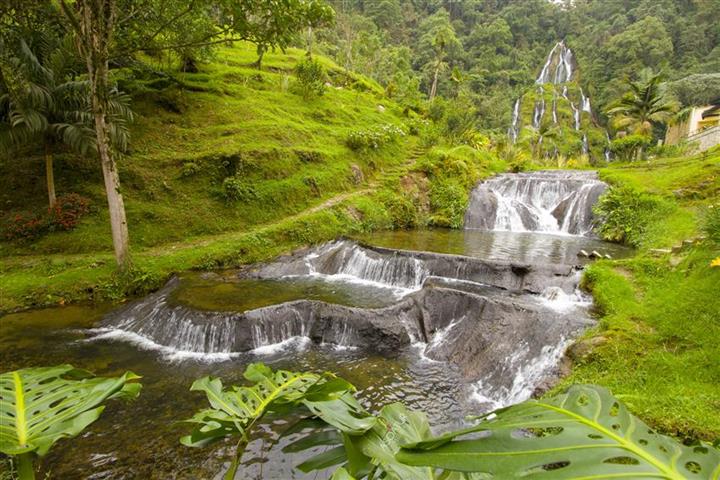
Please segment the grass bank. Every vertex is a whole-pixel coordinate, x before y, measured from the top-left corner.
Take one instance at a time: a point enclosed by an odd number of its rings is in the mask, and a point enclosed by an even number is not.
[[[645,227],[638,235],[638,255],[632,259],[597,262],[588,269],[584,279],[585,286],[593,293],[600,318],[599,325],[571,351],[574,361],[572,372],[557,388],[561,389],[575,383],[591,383],[605,386],[629,405],[632,411],[660,431],[688,440],[699,439],[714,441],[720,438],[720,292],[720,268],[710,267],[711,261],[720,255],[720,245],[709,238],[671,251],[664,251],[682,245],[682,241],[703,234],[701,227],[704,211],[720,198],[720,149],[709,154],[637,164],[619,165],[600,170],[601,177],[613,185],[631,187],[656,200],[657,210],[643,212]]]
[[[266,55],[262,72],[254,68],[255,49],[246,45],[218,49],[213,61],[202,65],[199,73],[176,73],[176,80],[129,71],[115,72],[121,88],[132,93],[137,118],[132,128],[132,151],[120,160],[121,176],[129,224],[133,270],[120,276],[115,270],[101,174],[94,161],[67,154],[57,155],[55,172],[58,194],[76,192],[90,199],[91,211],[74,230],[53,232],[30,240],[0,242],[0,312],[81,301],[120,301],[158,288],[172,273],[192,269],[230,268],[271,258],[298,247],[356,233],[433,224],[454,225],[460,220],[473,182],[505,167],[494,155],[467,147],[426,147],[417,135],[417,122],[385,96],[381,88],[368,79],[347,72],[323,57],[317,57],[327,71],[326,94],[308,99],[297,93],[294,67],[306,54],[298,50]],[[18,213],[41,212],[46,208],[42,157],[29,152],[18,159],[0,159],[0,226]],[[381,130],[391,124],[407,131],[375,148],[349,148],[347,138]]]

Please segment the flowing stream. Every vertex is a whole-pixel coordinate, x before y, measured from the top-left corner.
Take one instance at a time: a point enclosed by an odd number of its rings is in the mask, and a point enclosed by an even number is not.
[[[263,361],[275,368],[333,371],[355,384],[363,404],[370,410],[396,400],[427,413],[436,433],[462,426],[462,418],[526,399],[557,377],[565,346],[593,322],[587,313],[592,300],[577,289],[585,258],[576,256],[581,249],[619,257],[631,253],[593,238],[591,206],[606,186],[591,172],[564,172],[501,175],[476,187],[466,215],[466,229],[385,232],[362,238],[329,242],[238,271],[181,274],[157,292],[123,306],[71,306],[9,314],[0,321],[0,360],[4,369],[68,363],[108,376],[130,369],[144,377],[141,398],[130,404],[111,402],[104,415],[79,438],[60,443],[43,462],[56,478],[218,478],[232,458],[232,440],[203,449],[188,449],[177,442],[189,426],[176,423],[206,404],[202,395],[188,391],[193,380],[205,375],[220,376],[226,384],[242,381],[242,371],[249,362]],[[308,454],[283,454],[281,448],[294,438],[277,439],[290,420],[277,420],[263,428],[249,448],[237,478],[326,478],[304,475],[292,468]]]

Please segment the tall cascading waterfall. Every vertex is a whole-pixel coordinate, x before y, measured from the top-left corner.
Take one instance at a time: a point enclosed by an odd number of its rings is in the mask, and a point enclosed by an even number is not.
[[[582,171],[540,171],[538,172],[500,175],[480,184],[473,190],[465,218],[465,229],[512,231],[517,232],[530,231],[560,234],[591,235],[593,218],[592,207],[608,186],[599,180],[596,172]]]
[[[532,117],[524,121],[537,130],[541,128],[544,123],[549,121],[544,119],[548,109],[552,115],[552,124],[561,126],[564,119],[558,111],[558,103],[566,102],[571,112],[571,124],[573,129],[580,133],[578,153],[589,155],[591,148],[590,139],[595,137],[588,136],[588,132],[595,125],[590,96],[581,88],[577,88],[577,64],[572,51],[563,40],[553,46],[549,53],[535,82],[537,88],[536,99],[533,106]],[[507,133],[512,142],[516,144],[523,121],[519,113],[519,103],[516,101],[513,107],[512,123]],[[556,144],[545,147],[545,156],[559,156],[560,152]],[[546,105],[546,95],[552,89],[552,104]],[[582,122],[586,114],[592,120],[589,124]],[[568,83],[573,87],[573,94],[569,96]],[[537,144],[541,144],[543,139],[539,139]],[[606,160],[608,156],[606,148],[605,153]],[[567,151],[562,152],[567,155]]]
[[[542,69],[536,80],[536,84],[541,84],[550,83],[559,84],[567,82],[571,80],[574,72],[574,65],[575,61],[572,51],[565,45],[564,41],[559,41],[550,52]]]
[[[535,106],[533,114],[533,127],[537,129],[539,128],[545,113],[545,100],[543,95],[544,91],[541,85],[538,89],[538,92],[540,96],[540,100],[535,102]]]
[[[519,121],[521,100],[519,97],[515,102],[513,109],[512,120],[511,125],[508,132],[510,138],[513,144],[516,143],[519,133]]]

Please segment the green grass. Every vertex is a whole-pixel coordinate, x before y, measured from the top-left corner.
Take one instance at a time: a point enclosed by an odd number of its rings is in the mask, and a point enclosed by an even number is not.
[[[121,182],[126,205],[134,268],[127,275],[116,274],[101,176],[94,161],[61,154],[55,163],[58,193],[77,192],[92,199],[92,211],[73,232],[55,232],[33,242],[0,242],[0,311],[86,300],[122,300],[159,287],[172,273],[190,269],[228,268],[270,258],[298,247],[352,233],[426,225],[433,213],[447,208],[442,198],[428,205],[429,174],[415,167],[421,159],[428,172],[444,161],[460,162],[468,175],[454,179],[465,190],[445,200],[453,206],[464,199],[473,181],[505,167],[493,155],[455,148],[449,155],[426,155],[417,137],[407,136],[376,150],[353,151],[344,144],[350,132],[372,129],[387,124],[403,125],[407,120],[399,107],[384,97],[382,89],[372,81],[340,69],[326,58],[317,57],[327,70],[331,84],[323,96],[306,100],[294,92],[293,67],[305,54],[298,50],[266,55],[262,72],[251,66],[255,59],[254,48],[240,45],[218,49],[214,58],[195,74],[178,74],[179,84],[160,79],[135,77],[129,72],[115,72],[122,88],[132,92],[137,119],[133,126],[131,152],[120,163]],[[19,211],[43,211],[45,204],[43,159],[33,157],[0,163],[0,217]],[[223,197],[223,181],[236,178],[243,198],[230,202]],[[364,174],[360,183],[355,176],[358,169]]]
[[[631,186],[644,192],[661,197],[673,207],[670,213],[657,219],[645,233],[637,257],[627,260],[598,262],[587,270],[583,283],[592,291],[600,316],[599,326],[587,335],[606,338],[589,355],[575,363],[571,375],[562,381],[558,389],[574,383],[593,383],[608,387],[638,415],[659,430],[688,440],[701,439],[713,441],[720,437],[720,269],[710,267],[711,260],[720,255],[720,246],[708,240],[686,248],[674,255],[653,256],[648,253],[651,248],[669,247],[698,233],[697,213],[702,207],[717,201],[720,184],[720,150],[705,156],[661,160],[656,163],[614,166],[601,171],[602,177],[614,184]]]
[[[305,53],[291,49],[286,55],[268,54],[263,72],[248,65],[255,59],[253,48],[241,45],[218,49],[215,61],[202,66],[200,74],[178,74],[183,86],[173,84],[159,91],[148,88],[153,82],[133,78],[129,71],[116,74],[121,85],[134,93],[133,107],[138,115],[132,129],[132,151],[120,161],[121,179],[133,247],[143,248],[190,238],[246,228],[272,222],[301,211],[339,193],[354,189],[352,166],[360,168],[368,181],[383,170],[403,162],[413,142],[406,140],[378,151],[355,153],[344,145],[349,132],[390,123],[400,125],[404,123],[400,108],[383,98],[380,89],[368,80],[349,77],[327,59],[321,59],[334,85],[323,96],[306,100],[294,92],[293,66]],[[95,162],[59,154],[56,163],[57,193],[77,192],[91,198],[95,214],[84,219],[80,227],[68,233],[50,235],[30,244],[0,244],[1,255],[95,252],[109,251],[111,245],[100,173]],[[43,167],[39,156],[15,162],[0,162],[1,215],[20,210],[41,211],[45,205]],[[221,193],[222,180],[233,175],[255,188],[252,196],[240,202],[226,202]],[[184,175],[192,163],[194,174]]]

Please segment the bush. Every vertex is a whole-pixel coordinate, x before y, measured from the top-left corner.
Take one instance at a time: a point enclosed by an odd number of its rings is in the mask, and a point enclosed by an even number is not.
[[[358,151],[372,149],[378,149],[387,144],[396,142],[401,137],[405,136],[405,132],[398,126],[391,124],[387,124],[372,129],[355,131],[350,133],[346,140],[347,146],[353,150]]]
[[[433,182],[430,192],[430,204],[433,214],[430,219],[430,223],[435,226],[451,228],[462,228],[469,197],[467,190],[455,181],[451,179],[444,179],[444,180]]]
[[[182,167],[180,175],[181,178],[186,178],[191,177],[197,175],[201,170],[201,166],[196,163],[191,161],[189,162],[185,162]]]
[[[245,183],[239,177],[228,177],[224,179],[222,186],[221,194],[225,200],[229,202],[242,201],[247,201],[255,199],[257,195],[253,186]]]
[[[701,229],[708,239],[720,245],[720,204],[715,205],[711,205],[702,212],[701,221]]]
[[[48,208],[47,212],[43,214],[19,213],[11,217],[3,226],[3,237],[7,240],[16,240],[27,241],[37,239],[50,232],[57,231],[68,231],[73,229],[79,224],[80,218],[89,212],[90,200],[80,195],[73,193],[58,197],[55,205],[52,209]]]
[[[620,160],[627,161],[634,160],[642,150],[650,146],[652,142],[651,137],[635,134],[614,139],[610,144],[610,149],[614,156]]]
[[[69,231],[73,229],[78,225],[80,218],[89,212],[90,200],[78,194],[74,193],[58,197],[54,208],[50,209],[48,215],[48,224],[50,231],[61,230]]]
[[[393,192],[388,191],[384,191],[379,194],[379,199],[389,213],[392,223],[393,228],[406,229],[415,228],[418,224],[418,218],[417,209],[411,200],[406,196],[399,195]]]
[[[295,69],[297,80],[298,89],[301,95],[306,99],[316,96],[322,96],[325,91],[325,86],[326,74],[324,69],[320,63],[316,60],[310,59],[299,62]]]
[[[668,210],[667,204],[659,197],[637,191],[629,187],[612,187],[606,193],[602,195],[593,209],[599,223],[595,231],[605,240],[624,243],[638,248],[642,243],[643,237],[649,226],[657,216]]]

